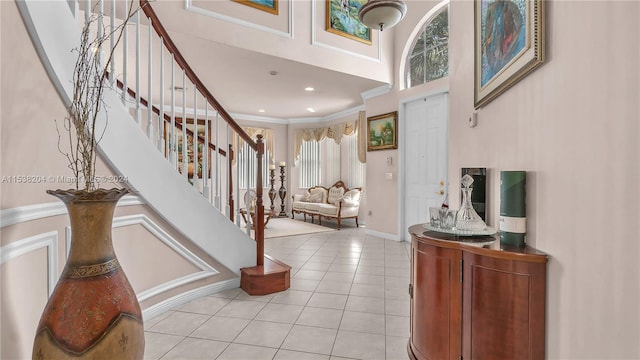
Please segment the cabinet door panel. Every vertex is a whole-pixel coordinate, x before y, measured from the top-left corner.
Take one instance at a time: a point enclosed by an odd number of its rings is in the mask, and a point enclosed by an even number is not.
[[[463,349],[464,357],[476,360],[521,359],[544,359],[544,312],[545,290],[544,282],[539,281],[544,278],[544,264],[525,263],[509,260],[501,260],[464,253],[464,277],[463,314],[464,330]],[[538,310],[542,304],[542,311]]]
[[[415,354],[420,359],[458,359],[461,352],[461,297],[460,268],[461,254],[459,250],[444,249],[422,243],[414,243],[412,261],[412,282],[414,290],[411,306],[412,315],[411,332],[411,343]]]

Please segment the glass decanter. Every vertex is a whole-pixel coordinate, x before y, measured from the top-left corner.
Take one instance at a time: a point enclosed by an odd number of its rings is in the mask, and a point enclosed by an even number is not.
[[[456,218],[455,228],[459,230],[472,231],[481,231],[486,228],[486,224],[473,208],[471,201],[471,196],[472,190],[471,186],[474,180],[472,176],[466,174],[461,178],[463,200],[462,201],[461,207],[458,212]]]

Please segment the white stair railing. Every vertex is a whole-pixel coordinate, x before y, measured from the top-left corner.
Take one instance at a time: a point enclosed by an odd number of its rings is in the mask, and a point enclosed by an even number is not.
[[[245,161],[246,174],[256,174],[255,186],[257,193],[254,227],[258,250],[263,248],[264,232],[264,211],[262,199],[262,158],[264,154],[264,146],[260,136],[256,142],[235,122],[204,85],[183,57],[160,22],[147,0],[140,0],[140,6],[127,24],[122,40],[119,44],[109,43],[117,56],[113,60],[108,74],[113,87],[120,90],[123,104],[127,107],[140,130],[173,168],[204,198],[232,221],[238,220],[238,207],[235,199],[240,203],[239,185],[235,187],[236,192],[234,200],[232,169],[235,149],[231,145],[234,139],[241,139],[251,148],[244,155],[252,154],[258,161]],[[99,18],[97,32],[112,31],[123,23],[134,0],[99,0],[92,9],[90,0],[84,0],[85,20],[93,10]],[[258,265],[262,265],[263,255],[259,250],[257,255]],[[134,90],[129,87],[128,79],[135,79]],[[236,166],[236,179],[238,179],[239,162]],[[252,216],[246,213],[248,222],[252,221]],[[248,180],[244,187],[250,188]],[[246,234],[250,234],[249,225]],[[240,226],[240,221],[234,221]]]

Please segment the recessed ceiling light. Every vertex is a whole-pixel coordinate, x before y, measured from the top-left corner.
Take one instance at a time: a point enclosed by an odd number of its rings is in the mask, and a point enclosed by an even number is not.
[[[260,113],[264,113],[265,111],[265,109],[259,109],[258,112]]]
[[[312,113],[316,112],[314,111],[316,110],[310,107],[308,107],[307,110],[308,111]]]
[[[310,92],[316,90],[312,87],[305,87],[305,89],[303,90]]]

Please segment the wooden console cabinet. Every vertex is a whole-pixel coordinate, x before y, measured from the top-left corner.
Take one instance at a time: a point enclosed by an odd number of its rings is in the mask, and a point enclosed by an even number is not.
[[[485,360],[536,360],[545,358],[545,325],[546,271],[547,255],[530,247],[523,248],[500,246],[498,237],[459,238],[425,230],[421,224],[409,227],[412,239],[411,278],[410,282],[411,308],[411,334],[408,345],[409,358],[416,360],[443,360],[448,359]],[[492,240],[496,240],[492,244],[481,247],[470,245],[471,242]]]

